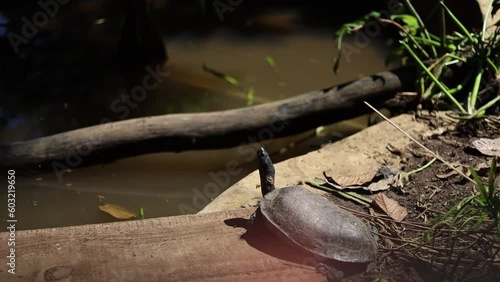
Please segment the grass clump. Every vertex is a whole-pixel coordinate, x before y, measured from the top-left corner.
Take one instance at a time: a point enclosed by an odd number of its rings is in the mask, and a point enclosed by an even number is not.
[[[476,193],[463,199],[442,216],[437,218],[436,219],[432,229],[433,230],[445,222],[456,227],[459,231],[464,229],[467,227],[472,230],[479,228],[484,221],[488,219],[492,220],[492,224],[500,236],[500,183],[496,181],[496,171],[499,158],[495,157],[492,161],[489,172],[487,182],[485,183],[474,169],[469,168],[469,170],[475,183]]]
[[[393,26],[398,32],[397,39],[389,59],[400,58],[403,65],[408,64],[411,60],[419,71],[416,90],[420,101],[430,102],[434,105],[441,103],[455,110],[453,117],[461,119],[474,119],[484,117],[491,108],[500,100],[499,89],[500,46],[499,42],[500,26],[498,22],[491,26],[487,26],[487,17],[490,12],[497,9],[500,1],[491,1],[481,31],[475,32],[467,29],[464,25],[442,1],[437,1],[435,10],[440,12],[441,33],[437,35],[430,32],[409,0],[400,2],[405,8],[404,13],[385,16],[378,12],[373,12],[355,22],[344,24],[337,32],[335,37],[340,51],[337,58],[334,62],[334,72],[338,70],[342,43],[344,36],[360,30],[371,21],[378,21],[383,26]],[[450,23],[456,27],[456,31],[446,35],[445,26]],[[450,73],[459,74],[453,79],[447,79]]]

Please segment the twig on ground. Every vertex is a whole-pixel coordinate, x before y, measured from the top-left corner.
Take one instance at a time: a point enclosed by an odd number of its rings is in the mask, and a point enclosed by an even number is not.
[[[406,132],[376,109],[367,102],[365,100],[364,103],[385,120],[406,136],[412,141],[418,145],[429,153],[434,157],[448,166],[459,174],[466,179],[474,184],[478,184],[476,182],[461,171],[453,166],[453,165],[431,150],[418,141]]]

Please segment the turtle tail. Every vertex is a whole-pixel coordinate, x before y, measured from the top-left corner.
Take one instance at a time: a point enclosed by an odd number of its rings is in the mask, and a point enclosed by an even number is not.
[[[257,155],[259,160],[259,172],[261,183],[261,191],[263,196],[275,189],[274,183],[275,181],[275,171],[274,166],[271,159],[270,159],[269,155],[265,149],[261,147],[258,151]]]

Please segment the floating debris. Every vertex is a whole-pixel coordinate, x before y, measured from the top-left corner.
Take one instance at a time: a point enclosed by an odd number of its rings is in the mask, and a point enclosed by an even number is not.
[[[99,205],[98,207],[101,211],[105,212],[118,219],[127,219],[136,218],[139,216],[134,212],[130,211],[125,208],[115,204],[104,203],[104,204]]]

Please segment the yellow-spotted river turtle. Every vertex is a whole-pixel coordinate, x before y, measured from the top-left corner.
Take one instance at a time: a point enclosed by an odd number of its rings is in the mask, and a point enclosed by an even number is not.
[[[367,264],[375,260],[377,253],[377,244],[367,225],[354,215],[342,209],[321,195],[313,193],[297,186],[275,189],[274,184],[275,172],[273,164],[266,150],[261,148],[258,152],[260,180],[263,197],[260,203],[259,210],[269,228],[285,236],[300,247],[305,249],[315,255],[327,259],[341,262]],[[317,269],[334,275],[338,279],[343,276],[343,272],[330,265],[317,265]]]

